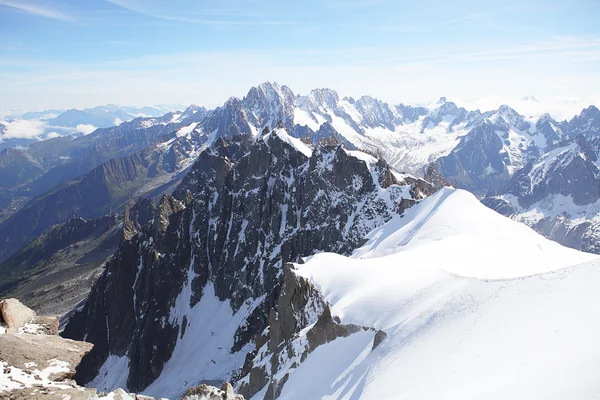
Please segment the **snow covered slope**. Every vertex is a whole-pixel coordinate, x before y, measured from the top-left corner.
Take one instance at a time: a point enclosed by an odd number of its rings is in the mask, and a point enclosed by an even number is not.
[[[338,337],[288,362],[284,357],[269,365],[272,378],[283,379],[278,399],[507,399],[588,399],[599,398],[600,386],[596,371],[600,360],[600,347],[597,343],[600,327],[596,306],[600,300],[600,257],[559,246],[525,226],[505,218],[481,205],[474,196],[464,191],[445,188],[372,232],[367,243],[348,257],[330,253],[316,254],[304,264],[296,265],[295,275],[310,282],[329,306],[331,314],[340,326],[359,326],[365,328],[344,337]],[[289,347],[302,350],[322,320],[322,315],[317,322],[299,327]],[[265,386],[252,399],[262,399],[270,389]],[[259,349],[256,361],[268,358]]]
[[[254,348],[254,340],[268,325],[269,313],[278,297],[284,274],[283,264],[323,251],[349,254],[363,243],[366,234],[436,190],[431,183],[408,176],[395,176],[387,164],[367,154],[330,145],[310,147],[281,128],[250,141],[247,135],[229,139],[218,138],[213,146],[200,153],[196,162],[173,194],[162,198],[146,225],[132,228],[92,290],[85,305],[73,315],[64,331],[65,337],[85,339],[96,346],[78,369],[78,381],[105,391],[118,387],[159,397],[178,398],[188,387],[215,380],[235,380],[248,355]],[[193,127],[190,135],[201,134]]]

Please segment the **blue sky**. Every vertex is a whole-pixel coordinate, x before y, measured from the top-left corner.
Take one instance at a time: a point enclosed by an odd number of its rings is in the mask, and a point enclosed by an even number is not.
[[[600,2],[596,0],[553,1],[521,0],[489,1],[309,0],[305,1],[211,0],[0,0],[0,109],[28,109],[82,107],[108,103],[139,105],[179,102],[216,106],[232,95],[243,96],[249,87],[266,80],[286,84],[299,94],[315,87],[332,87],[344,95],[370,94],[392,102],[419,103],[443,96],[468,102],[502,101],[532,95],[542,99],[596,102],[600,94]]]

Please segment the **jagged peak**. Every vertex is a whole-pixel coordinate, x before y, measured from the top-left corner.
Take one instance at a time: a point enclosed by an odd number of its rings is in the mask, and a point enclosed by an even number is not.
[[[505,104],[503,104],[498,108],[498,112],[503,115],[508,116],[508,115],[515,116],[519,116],[520,118],[520,114],[515,110],[509,106]]]
[[[292,91],[287,85],[281,85],[276,82],[265,81],[259,84],[258,86],[250,88],[245,98],[253,98],[256,94],[261,93],[267,98],[274,96],[278,97],[282,99],[286,97],[295,97]]]
[[[594,105],[590,105],[590,106],[582,110],[582,111],[580,114],[581,117],[594,117],[600,114],[600,110]]]
[[[328,104],[335,103],[339,102],[339,95],[335,90],[327,88],[319,88],[311,90],[308,96],[312,102],[324,102]]]
[[[230,97],[229,97],[225,103],[225,104],[240,103],[241,101],[240,97],[232,96]]]

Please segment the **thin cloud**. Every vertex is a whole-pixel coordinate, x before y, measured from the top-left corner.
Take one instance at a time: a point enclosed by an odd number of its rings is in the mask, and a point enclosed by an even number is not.
[[[170,10],[174,10],[181,9],[186,15],[173,14],[164,10],[160,10],[153,8],[151,4],[128,0],[105,0],[125,9],[142,14],[149,17],[173,21],[198,24],[213,25],[292,25],[296,22],[286,21],[260,20],[252,19],[247,19],[255,16],[249,14],[233,12],[232,10],[217,10],[197,11],[189,8],[179,7],[170,7]],[[203,16],[210,16],[213,18],[200,18],[194,17],[194,15]],[[235,19],[230,18],[235,17]]]
[[[0,0],[0,6],[4,6],[8,7],[46,18],[69,22],[73,20],[71,17],[57,10],[52,9],[35,4],[31,3],[25,3],[21,1],[7,0]]]

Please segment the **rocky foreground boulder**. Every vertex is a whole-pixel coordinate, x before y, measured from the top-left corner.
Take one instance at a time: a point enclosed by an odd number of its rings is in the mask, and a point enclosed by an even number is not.
[[[127,392],[121,389],[116,389],[109,393],[97,393],[96,389],[81,387],[72,379],[81,360],[94,347],[91,343],[66,339],[58,336],[58,320],[54,317],[37,316],[35,312],[22,304],[19,300],[13,299],[0,300],[0,400],[28,400],[41,398],[51,400],[154,400],[154,398]],[[221,389],[205,385],[190,389],[182,399],[187,400],[244,400],[242,396],[233,394],[233,389],[229,383],[224,383]]]

